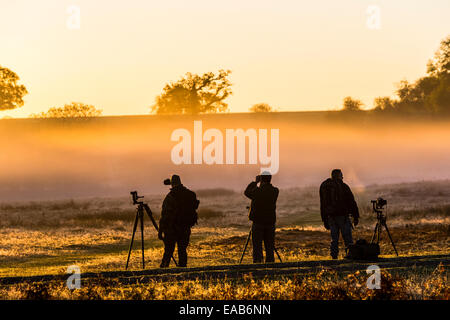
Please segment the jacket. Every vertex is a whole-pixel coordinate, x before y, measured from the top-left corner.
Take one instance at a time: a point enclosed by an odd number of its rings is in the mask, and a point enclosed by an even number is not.
[[[159,224],[159,228],[161,232],[175,231],[190,228],[197,223],[197,214],[196,209],[198,209],[199,204],[199,200],[197,200],[195,192],[194,192],[181,185],[175,187],[174,186],[166,196],[162,204],[161,217]]]
[[[257,224],[270,225],[274,225],[276,221],[276,204],[279,193],[279,189],[275,187],[269,183],[264,183],[258,187],[256,182],[251,182],[247,187],[244,193],[248,198],[252,200],[251,205],[249,217],[250,220]]]
[[[355,200],[352,192],[349,186],[339,179],[333,179],[329,178],[322,183],[320,187],[320,208],[322,221],[326,221],[329,216],[344,216],[351,215],[355,218],[359,218],[359,211]]]

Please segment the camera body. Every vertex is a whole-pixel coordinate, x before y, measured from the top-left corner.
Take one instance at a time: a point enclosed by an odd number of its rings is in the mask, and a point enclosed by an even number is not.
[[[163,182],[164,185],[171,185],[171,180],[168,178],[169,179],[165,179]]]
[[[143,203],[138,200],[145,197],[143,196],[138,196],[138,192],[136,191],[131,191],[130,193],[132,197],[133,203],[134,204],[138,204]]]
[[[371,200],[371,202],[374,208],[379,210],[383,209],[383,207],[387,205],[387,200],[384,199],[380,197],[375,200]]]

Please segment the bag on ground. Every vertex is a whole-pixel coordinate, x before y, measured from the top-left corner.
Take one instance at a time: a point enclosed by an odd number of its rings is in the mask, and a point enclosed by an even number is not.
[[[353,260],[374,260],[378,259],[378,255],[380,254],[380,248],[378,244],[374,243],[369,243],[363,239],[358,239],[355,243],[348,246],[347,251],[347,258]]]

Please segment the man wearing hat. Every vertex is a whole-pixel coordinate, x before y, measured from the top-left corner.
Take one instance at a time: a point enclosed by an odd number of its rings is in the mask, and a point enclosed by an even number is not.
[[[179,175],[174,175],[169,179],[164,180],[164,184],[171,185],[170,191],[165,198],[162,205],[161,218],[159,222],[159,229],[158,238],[164,242],[164,253],[160,267],[165,268],[169,266],[171,258],[175,249],[175,244],[178,247],[179,267],[187,267],[187,249],[191,232],[191,227],[197,223],[197,214],[196,210],[199,205],[199,200],[197,200],[195,193],[182,185]]]
[[[339,169],[334,169],[331,174],[331,178],[329,178],[322,183],[320,187],[320,203],[321,217],[325,228],[331,231],[331,238],[330,251],[333,259],[338,259],[339,243],[339,236],[342,235],[346,247],[353,243],[352,234],[352,224],[349,218],[350,214],[353,218],[353,223],[355,227],[358,223],[359,219],[359,210],[350,187],[345,183],[343,181],[343,172]]]
[[[249,218],[253,222],[252,227],[253,263],[263,263],[263,258],[262,243],[264,242],[266,257],[265,262],[267,263],[274,262],[275,234],[276,210],[276,204],[279,192],[279,189],[275,187],[271,184],[272,175],[268,172],[263,172],[261,175],[257,176],[255,180],[248,185],[244,193],[247,197],[251,199],[251,204]]]

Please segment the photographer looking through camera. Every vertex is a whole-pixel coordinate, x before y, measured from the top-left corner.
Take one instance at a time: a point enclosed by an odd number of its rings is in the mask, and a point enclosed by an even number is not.
[[[248,185],[244,193],[248,198],[252,200],[250,210],[249,219],[253,221],[252,228],[253,262],[256,263],[263,263],[262,241],[263,241],[266,253],[266,263],[274,262],[275,234],[276,212],[276,203],[278,198],[279,190],[271,184],[272,175],[268,172],[263,172],[262,175],[258,175],[255,180]]]

